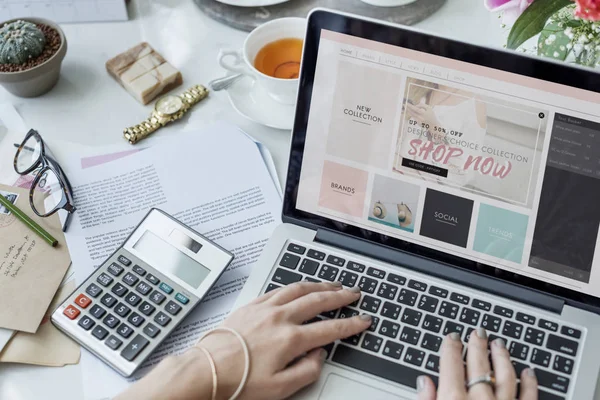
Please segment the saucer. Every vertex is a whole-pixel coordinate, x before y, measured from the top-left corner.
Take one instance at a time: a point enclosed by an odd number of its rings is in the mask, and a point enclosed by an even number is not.
[[[267,6],[284,3],[290,0],[215,0],[218,2],[229,5],[241,7],[258,7]]]
[[[295,105],[288,105],[277,102],[270,96],[262,86],[257,84],[250,78],[246,77],[232,85],[227,91],[230,102],[235,110],[244,117],[255,122],[275,129],[288,130],[292,130],[295,114]]]

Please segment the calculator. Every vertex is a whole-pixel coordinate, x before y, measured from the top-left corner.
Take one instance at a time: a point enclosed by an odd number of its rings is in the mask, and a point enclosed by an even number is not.
[[[232,254],[162,211],[154,208],[144,218],[122,245],[75,290],[52,314],[52,322],[55,326],[98,357],[125,377],[130,377],[151,353],[200,302],[234,258]]]

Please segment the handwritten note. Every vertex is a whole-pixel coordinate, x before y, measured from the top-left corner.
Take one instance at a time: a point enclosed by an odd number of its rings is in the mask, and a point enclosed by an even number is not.
[[[28,234],[23,237],[21,245],[17,248],[16,245],[9,246],[8,250],[5,254],[2,261],[0,261],[0,273],[7,277],[16,278],[20,271],[26,264],[29,257],[33,250],[36,248],[37,242],[35,238]]]

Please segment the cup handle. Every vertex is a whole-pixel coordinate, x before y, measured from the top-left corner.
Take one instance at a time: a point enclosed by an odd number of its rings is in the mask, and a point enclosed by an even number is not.
[[[218,61],[221,67],[229,71],[236,73],[247,75],[252,75],[248,69],[244,64],[243,56],[240,51],[227,49],[220,49],[218,56]],[[233,63],[227,61],[233,57]]]

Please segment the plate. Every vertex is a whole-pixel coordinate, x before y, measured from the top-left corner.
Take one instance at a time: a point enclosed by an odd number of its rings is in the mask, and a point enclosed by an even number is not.
[[[229,5],[241,7],[256,7],[269,6],[284,3],[291,0],[216,0],[217,2]]]

